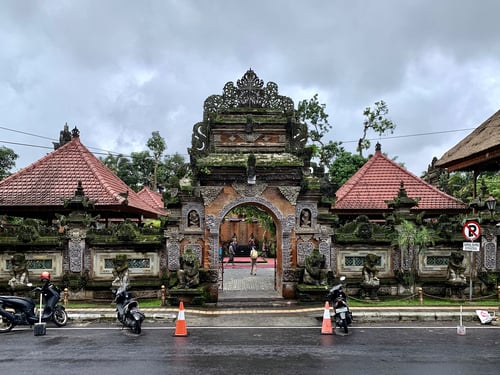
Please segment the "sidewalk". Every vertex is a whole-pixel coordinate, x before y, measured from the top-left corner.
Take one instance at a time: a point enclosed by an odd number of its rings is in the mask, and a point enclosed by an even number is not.
[[[298,307],[267,307],[263,306],[258,308],[215,308],[185,307],[186,320],[189,320],[191,325],[196,326],[296,326],[308,326],[321,319],[324,312],[324,306]],[[459,322],[460,312],[456,307],[428,307],[406,308],[371,307],[352,307],[352,311],[355,322],[393,322],[428,321]],[[116,321],[116,313],[114,308],[88,309],[73,309],[69,306],[67,310],[69,318],[74,321]],[[167,323],[174,323],[178,313],[178,308],[170,307],[160,307],[156,308],[141,308],[142,312],[146,315],[146,319],[152,321],[163,321]],[[463,308],[463,313],[462,317],[464,322],[479,322],[475,310],[487,310],[491,315],[500,313],[499,307],[469,306]]]
[[[201,326],[223,326],[229,324],[239,326],[309,326],[322,318],[324,311],[324,305],[320,303],[313,305],[299,305],[296,301],[283,299],[275,289],[275,275],[273,259],[268,259],[265,263],[260,257],[257,267],[257,276],[249,274],[250,265],[249,258],[235,258],[235,265],[224,265],[224,279],[220,290],[217,304],[209,305],[203,307],[185,306],[186,319],[190,321],[190,325]],[[388,307],[371,306],[367,307],[351,307],[355,322],[396,322],[419,321],[448,321],[459,322],[460,310],[458,306],[452,307],[445,306],[435,307],[422,306],[412,307]],[[85,321],[116,320],[116,313],[114,308],[84,309],[72,309],[70,302],[66,309],[70,319],[77,321]],[[140,308],[145,314],[147,320],[162,321],[173,323],[177,317],[178,307],[167,306],[159,308]],[[492,315],[500,316],[500,303],[496,306],[463,306],[463,321],[479,321],[476,314],[476,310],[486,310]]]

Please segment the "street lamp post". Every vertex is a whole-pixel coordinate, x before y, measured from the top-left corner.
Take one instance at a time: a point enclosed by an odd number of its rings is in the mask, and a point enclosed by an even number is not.
[[[494,218],[494,214],[496,206],[497,201],[496,200],[491,194],[488,199],[485,202],[488,210],[490,211],[492,221]]]

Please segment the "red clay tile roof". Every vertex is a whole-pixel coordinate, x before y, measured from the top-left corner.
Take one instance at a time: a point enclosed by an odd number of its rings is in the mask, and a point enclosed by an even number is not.
[[[332,212],[346,211],[387,210],[389,205],[384,201],[392,201],[398,194],[402,181],[409,198],[421,198],[415,210],[456,210],[463,211],[468,206],[454,197],[450,196],[424,181],[396,163],[384,156],[381,151],[377,150],[374,156],[367,161],[336,193],[337,199],[332,208]]]
[[[157,207],[163,210],[164,209],[164,205],[163,198],[161,194],[153,191],[147,187],[143,187],[138,193],[139,197],[149,204],[150,206]]]
[[[74,137],[72,140],[37,161],[0,182],[0,213],[15,216],[25,216],[26,212],[46,211],[60,212],[64,205],[64,199],[73,197],[79,181],[81,181],[84,193],[89,200],[94,202],[96,212],[116,213],[120,217],[131,215],[135,217],[142,215],[146,217],[156,217],[160,215],[165,215],[165,211],[159,209],[157,205],[152,206],[142,199],[85,147],[80,141],[79,137]]]

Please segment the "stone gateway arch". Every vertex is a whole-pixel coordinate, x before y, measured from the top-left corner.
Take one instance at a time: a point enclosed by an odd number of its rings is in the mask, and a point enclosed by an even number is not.
[[[212,95],[205,100],[202,121],[194,125],[191,146],[189,150],[192,176],[182,181],[178,196],[179,204],[171,209],[173,225],[169,225],[167,232],[167,256],[170,271],[179,267],[178,257],[189,247],[199,256],[211,301],[218,301],[218,250],[221,245],[220,229],[228,213],[234,208],[240,206],[256,206],[271,216],[276,226],[276,287],[284,298],[294,298],[305,256],[317,248],[325,255],[331,267],[331,230],[318,221],[321,200],[320,179],[311,172],[311,149],[305,146],[308,135],[307,126],[296,119],[293,101],[289,97],[279,95],[277,85],[272,82],[265,84],[252,70],[248,70],[236,83],[227,82],[221,95]],[[328,204],[323,209],[328,212]]]

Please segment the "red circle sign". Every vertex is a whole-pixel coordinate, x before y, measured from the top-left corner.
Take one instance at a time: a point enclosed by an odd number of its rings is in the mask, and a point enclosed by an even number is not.
[[[464,225],[462,229],[462,234],[464,235],[465,239],[472,241],[476,240],[481,234],[481,229],[479,223],[478,223],[474,221],[467,221]]]

